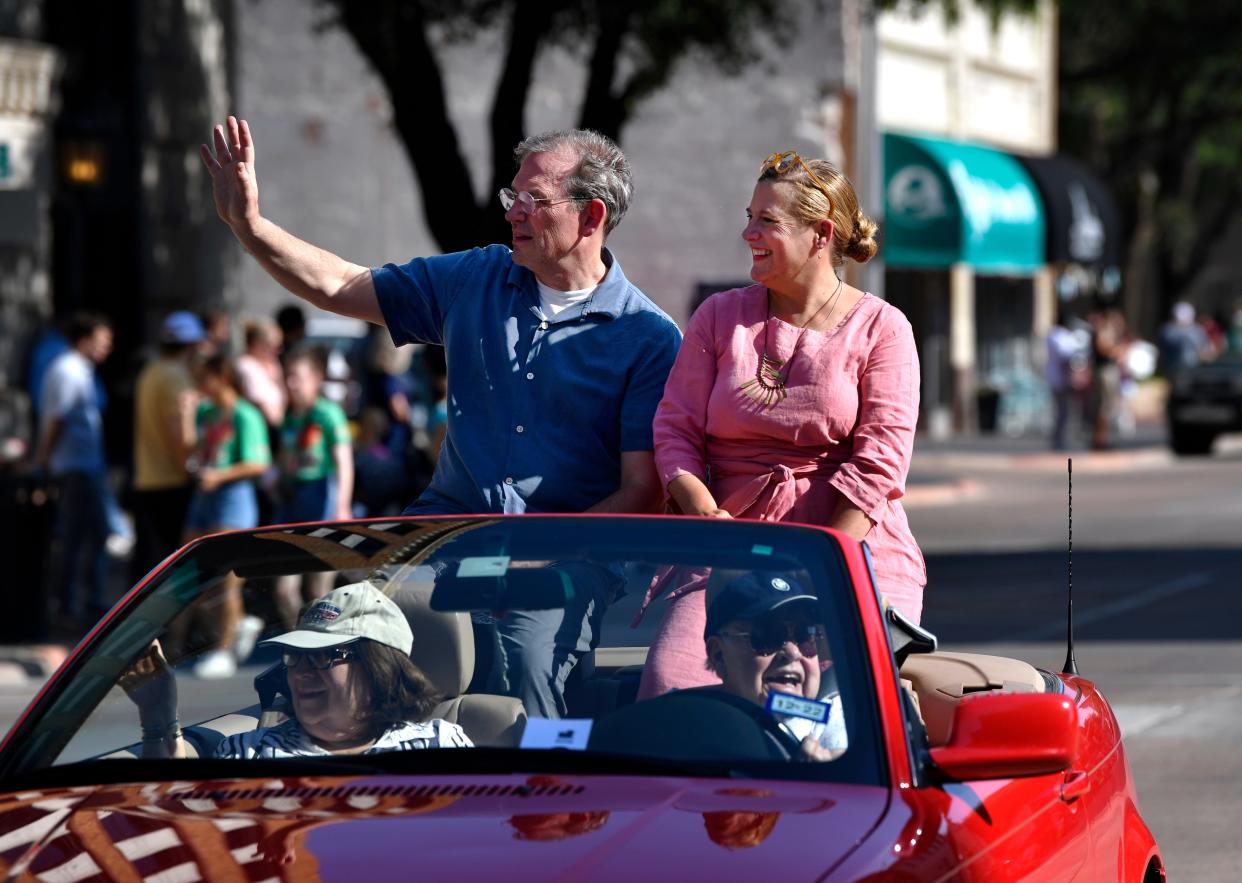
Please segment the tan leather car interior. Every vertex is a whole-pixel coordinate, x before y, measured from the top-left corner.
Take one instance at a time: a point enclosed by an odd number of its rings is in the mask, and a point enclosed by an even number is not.
[[[900,670],[901,679],[910,683],[920,713],[926,727],[931,746],[946,745],[951,737],[953,718],[957,705],[964,696],[985,692],[1043,692],[1046,684],[1038,671],[1028,663],[1014,659],[980,654],[938,652],[930,654],[915,654],[906,659]]]
[[[429,605],[434,583],[418,580],[405,580],[389,594],[406,615],[414,635],[411,658],[430,680],[434,688],[447,698],[430,715],[459,724],[477,746],[512,747],[518,745],[527,716],[519,699],[506,696],[466,692],[474,673],[475,653],[473,631],[469,613],[432,610]]]

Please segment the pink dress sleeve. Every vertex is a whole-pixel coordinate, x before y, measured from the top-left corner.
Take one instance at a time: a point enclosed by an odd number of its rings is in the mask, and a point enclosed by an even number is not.
[[[657,470],[666,493],[669,483],[680,474],[691,474],[706,482],[707,468],[705,448],[708,405],[717,375],[717,344],[715,338],[715,314],[713,298],[709,298],[695,311],[688,324],[684,339],[665,387],[664,395],[657,409],[653,424],[654,450]]]
[[[880,523],[888,510],[888,502],[904,495],[905,480],[909,470],[919,406],[920,372],[916,348],[909,322],[894,309],[885,310],[890,327],[878,340],[867,357],[859,383],[859,414],[853,437],[853,454],[839,468],[831,480],[832,484],[875,523]]]

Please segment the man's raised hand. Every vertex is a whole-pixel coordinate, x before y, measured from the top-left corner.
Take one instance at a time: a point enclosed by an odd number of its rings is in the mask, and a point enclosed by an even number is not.
[[[229,115],[226,124],[216,126],[213,131],[213,148],[205,144],[200,144],[200,155],[212,178],[213,197],[217,211],[222,220],[237,232],[254,224],[260,218],[257,180],[254,167],[255,151],[247,121]]]

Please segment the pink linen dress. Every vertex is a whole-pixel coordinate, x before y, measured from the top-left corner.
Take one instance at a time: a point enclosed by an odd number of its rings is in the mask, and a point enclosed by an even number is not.
[[[679,475],[690,473],[707,483],[718,505],[736,517],[827,525],[842,495],[869,516],[874,525],[866,536],[880,593],[915,622],[919,621],[927,571],[900,502],[911,458],[919,401],[919,366],[911,326],[900,310],[866,293],[834,329],[805,330],[770,316],[766,287],[757,285],[714,294],[693,315],[654,420],[655,463],[664,487]],[[664,618],[652,643],[639,698],[719,681],[706,668],[703,574],[668,591]],[[757,403],[738,388],[755,376],[766,342],[768,357],[783,360],[788,397],[773,406]],[[677,579],[654,582],[642,609]]]

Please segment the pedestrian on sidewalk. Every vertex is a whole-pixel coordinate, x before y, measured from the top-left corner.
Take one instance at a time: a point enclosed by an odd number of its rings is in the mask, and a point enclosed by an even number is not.
[[[1066,435],[1072,413],[1076,412],[1080,420],[1084,417],[1086,393],[1091,383],[1090,351],[1091,339],[1090,333],[1081,321],[1073,319],[1064,308],[1058,311],[1056,323],[1050,330],[1046,339],[1045,376],[1053,402],[1054,414],[1051,444],[1053,451],[1065,450],[1067,446]]]
[[[196,486],[187,516],[184,543],[214,532],[255,527],[260,523],[255,481],[271,464],[267,427],[259,410],[241,396],[232,362],[219,355],[208,358],[198,369],[197,386],[203,398],[196,416],[197,443],[189,464]],[[203,593],[196,606],[195,615],[173,621],[179,630],[173,643],[176,652],[200,655],[194,666],[195,675],[206,678],[228,677],[234,673],[237,661],[248,656],[262,623],[250,618],[238,632],[245,618],[241,578],[231,571],[216,587]]]
[[[1124,317],[1115,306],[1101,306],[1089,315],[1091,330],[1091,382],[1088,399],[1091,431],[1091,449],[1096,450],[1109,450],[1112,446],[1112,434],[1122,403],[1123,364],[1130,340]]]
[[[53,556],[52,579],[62,626],[76,629],[101,617],[109,607],[106,591],[108,558],[106,546],[109,530],[107,467],[104,451],[102,408],[96,370],[112,352],[113,334],[109,320],[99,314],[81,313],[70,318],[65,332],[70,348],[51,361],[43,378],[40,400],[40,439],[32,462],[36,470],[45,470],[58,487],[55,552]],[[79,572],[85,570],[86,598],[80,597]]]
[[[1196,366],[1207,357],[1210,351],[1210,342],[1202,327],[1196,322],[1196,312],[1194,306],[1184,301],[1173,304],[1169,320],[1161,328],[1158,341],[1161,369],[1167,378],[1174,380],[1183,372]]]
[[[326,369],[324,354],[320,350],[303,348],[288,356],[285,365],[285,380],[288,396],[288,404],[279,434],[279,502],[274,523],[286,524],[350,519],[354,479],[353,449],[346,416],[340,406],[323,396],[322,390]],[[325,572],[281,577],[277,580],[276,601],[283,624],[292,628],[304,603],[321,597],[332,589],[332,573]]]
[[[926,576],[923,560],[900,503],[911,458],[919,401],[919,367],[911,325],[899,310],[843,281],[845,258],[864,263],[876,253],[876,224],[861,212],[852,184],[826,160],[805,160],[788,151],[765,160],[750,202],[742,238],[750,248],[752,286],[714,294],[693,314],[655,419],[656,464],[670,500],[686,515],[803,522],[836,528],[871,545],[878,587],[905,615],[918,622]],[[643,607],[659,595],[667,595],[665,614],[644,668],[640,697],[715,682],[706,665],[704,642],[706,572],[669,571],[656,577]]]
[[[135,528],[135,539],[130,572],[131,582],[137,582],[180,545],[193,486],[186,464],[195,442],[194,420],[198,402],[191,367],[207,335],[198,316],[185,310],[169,314],[161,325],[158,356],[143,367],[136,382],[134,412],[134,468],[132,506]]]

